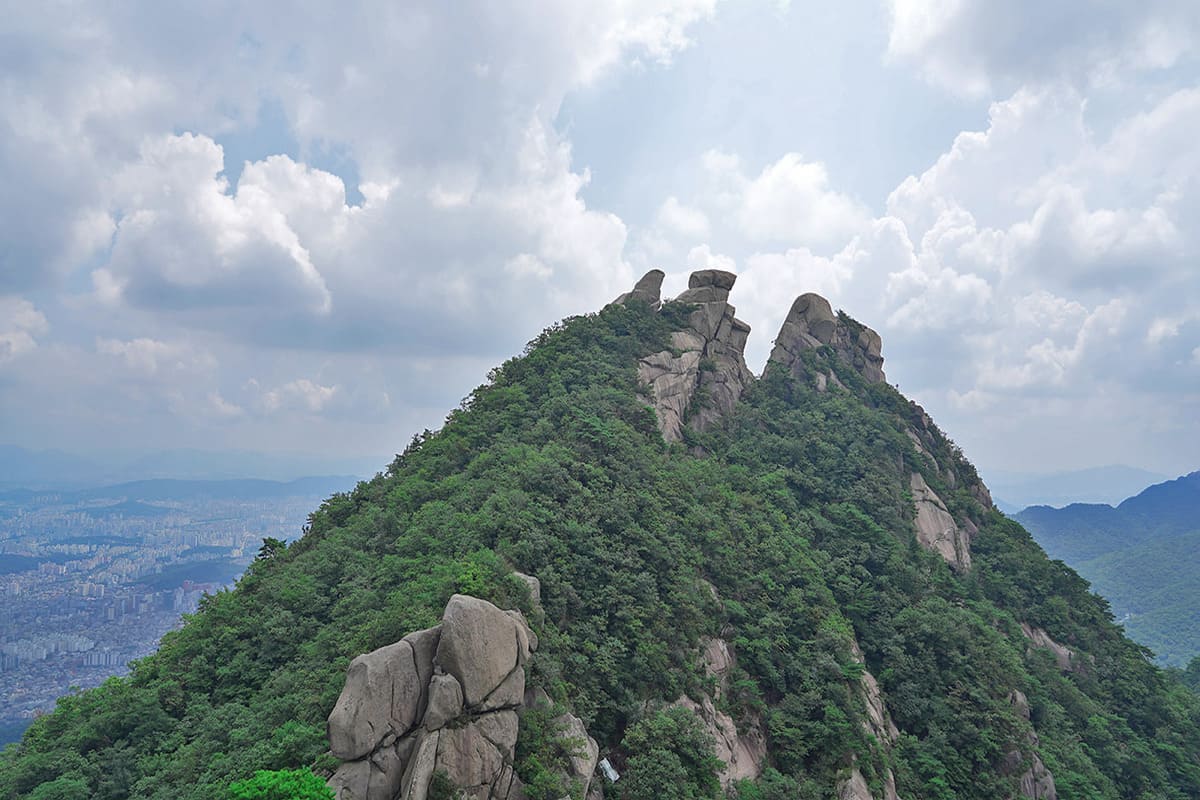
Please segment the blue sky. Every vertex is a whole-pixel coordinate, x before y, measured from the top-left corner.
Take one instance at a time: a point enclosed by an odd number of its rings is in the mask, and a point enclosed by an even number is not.
[[[389,457],[419,429],[434,426],[492,367],[561,316],[598,309],[652,266],[668,271],[667,291],[682,289],[689,270],[717,265],[740,273],[733,300],[753,329],[747,360],[758,371],[793,296],[815,290],[882,333],[888,378],[924,405],[983,470],[1045,471],[1123,462],[1169,474],[1195,469],[1200,440],[1200,147],[1200,6],[1178,0],[1140,2],[849,0],[845,2],[610,2],[422,5],[242,4],[10,5],[0,18],[0,443],[90,452],[187,447]]]

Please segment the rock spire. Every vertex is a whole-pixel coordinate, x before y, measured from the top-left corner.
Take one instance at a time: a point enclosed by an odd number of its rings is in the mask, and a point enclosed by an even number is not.
[[[881,349],[881,338],[875,331],[842,315],[835,315],[829,301],[817,294],[805,293],[795,300],[778,334],[769,361],[784,366],[795,375],[799,372],[801,355],[804,351],[825,346],[831,347],[841,359],[855,368],[869,383],[885,382]]]
[[[638,370],[639,380],[655,410],[662,435],[669,442],[683,441],[685,428],[702,431],[733,409],[745,387],[754,379],[742,355],[751,327],[735,317],[736,309],[727,301],[737,276],[730,272],[709,269],[695,272],[690,276],[688,289],[672,301],[695,306],[684,329],[672,333],[671,348],[641,359]],[[654,269],[641,279],[633,291],[618,298],[615,302],[622,303],[633,297],[657,304],[663,273]]]

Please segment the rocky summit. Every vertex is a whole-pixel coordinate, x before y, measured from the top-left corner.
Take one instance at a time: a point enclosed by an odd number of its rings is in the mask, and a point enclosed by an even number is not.
[[[744,389],[754,377],[745,363],[743,353],[751,328],[735,316],[736,309],[727,301],[736,279],[734,274],[718,270],[703,270],[691,274],[688,289],[672,302],[694,306],[685,327],[671,333],[671,348],[643,357],[639,362],[639,379],[655,409],[663,437],[668,441],[681,441],[685,424],[702,431],[723,414],[732,411]],[[623,295],[615,302],[624,303],[630,299],[648,301],[655,307],[659,305],[658,289],[661,285],[662,272],[655,270],[643,277],[632,292]],[[695,405],[694,400],[703,393],[710,402]],[[652,297],[645,292],[644,286],[654,286]]]
[[[1110,609],[1071,568],[1049,559],[1020,525],[999,512],[973,466],[927,412],[886,382],[880,335],[812,293],[794,299],[760,375],[744,361],[750,328],[735,315],[736,275],[720,270],[695,271],[679,297],[662,298],[663,272],[654,270],[604,309],[551,326],[450,413],[443,428],[417,436],[383,472],[314,510],[302,536],[286,547],[265,547],[233,591],[217,593],[126,677],[65,698],[0,757],[0,798],[400,800],[927,800],[1200,798],[1200,698],[1173,672],[1162,671],[1115,623]]]

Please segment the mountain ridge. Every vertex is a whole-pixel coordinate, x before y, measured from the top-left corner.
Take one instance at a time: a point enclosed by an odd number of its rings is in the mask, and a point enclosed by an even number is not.
[[[883,381],[881,345],[867,328],[811,298],[793,305],[783,353],[757,378],[743,372],[744,331],[727,301],[735,275],[702,270],[682,301],[662,301],[655,275],[600,312],[555,324],[490,375],[436,431],[420,434],[380,475],[322,503],[298,542],[265,549],[235,590],[217,595],[126,679],[65,699],[0,758],[0,799],[60,791],[82,797],[209,798],[258,771],[310,767],[325,778],[335,774],[327,730],[355,660],[442,624],[456,594],[522,613],[539,643],[525,673],[526,687],[544,692],[552,710],[521,702],[515,741],[467,763],[496,765],[506,782],[441,783],[417,764],[442,763],[440,749],[408,751],[399,732],[377,743],[405,797],[519,797],[548,800],[564,797],[796,798],[1193,797],[1200,794],[1200,699],[1159,669],[1113,623],[1109,608],[1070,568],[1048,559],[1022,526],[998,513],[976,470],[923,410]],[[577,786],[557,718],[577,718],[620,780],[597,774]],[[715,754],[744,735],[762,743],[739,776],[728,776]],[[540,582],[538,605],[518,572]]]

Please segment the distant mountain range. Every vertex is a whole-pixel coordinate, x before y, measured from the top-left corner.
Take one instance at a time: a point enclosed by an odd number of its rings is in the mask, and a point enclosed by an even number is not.
[[[359,479],[354,476],[310,476],[288,481],[275,481],[258,479],[202,480],[152,479],[84,489],[16,489],[0,490],[0,503],[21,504],[63,504],[93,501],[113,500],[115,505],[101,505],[96,508],[96,514],[109,512],[143,516],[149,513],[162,513],[161,507],[147,506],[146,502],[177,500],[211,499],[218,500],[244,500],[291,497],[326,497],[334,493],[352,489]]]
[[[300,453],[271,454],[242,451],[213,451],[186,449],[88,457],[56,450],[36,451],[13,445],[0,445],[0,489],[79,489],[147,479],[222,480],[254,478],[287,481],[314,475],[355,475],[368,478],[387,464],[390,458],[385,455],[360,458],[330,458],[326,456]]]
[[[1094,590],[1106,598],[1132,638],[1152,648],[1161,662],[1182,667],[1200,652],[1200,564],[1195,555],[1200,549],[1200,470],[1183,477],[1154,485],[1116,505],[1075,503],[1062,508],[1032,506],[1015,515],[1052,557],[1063,560],[1091,582]]]
[[[1007,514],[1015,513],[1028,506],[1041,505],[1060,507],[1075,503],[1095,503],[1116,505],[1126,498],[1133,496],[1148,486],[1168,480],[1171,476],[1125,465],[1111,465],[1078,470],[1041,474],[998,471],[985,471],[985,475],[998,507]]]

